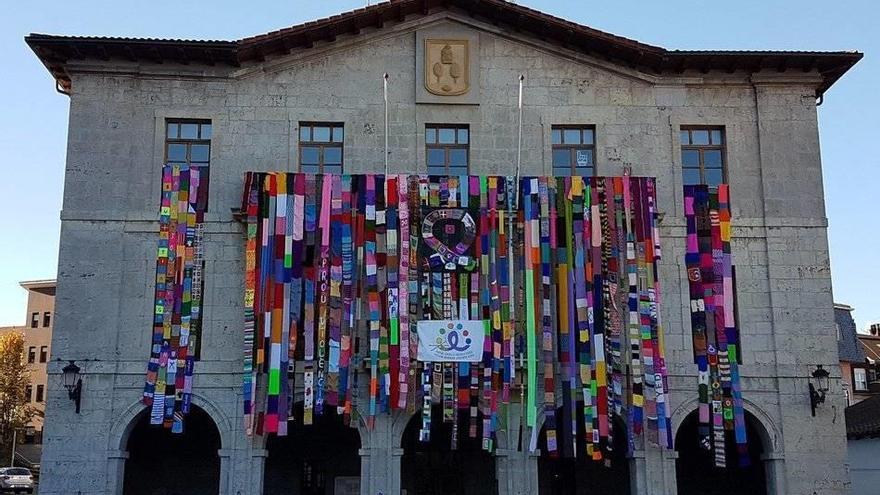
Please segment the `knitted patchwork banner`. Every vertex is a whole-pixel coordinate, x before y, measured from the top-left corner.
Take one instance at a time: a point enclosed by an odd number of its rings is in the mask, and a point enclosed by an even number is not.
[[[732,431],[736,443],[740,467],[749,463],[739,369],[742,362],[739,350],[740,338],[735,319],[735,275],[731,252],[731,220],[728,185],[722,184],[710,190],[707,186],[685,186],[684,192],[687,233],[686,266],[690,292],[691,323],[695,364],[698,368],[699,420],[698,431],[702,448],[714,451],[714,462],[717,467],[726,467],[726,435]]]
[[[246,177],[242,208],[247,223],[245,291],[244,414],[247,434],[284,434],[292,418],[294,389],[303,389],[304,424],[312,424],[315,415],[334,409],[348,425],[354,417],[372,428],[376,416],[396,410],[422,414],[421,440],[429,441],[432,421],[452,423],[454,449],[461,434],[480,439],[485,450],[494,451],[497,431],[520,432],[521,442],[536,451],[542,411],[549,455],[586,455],[598,461],[609,456],[613,416],[625,415],[631,449],[646,428],[648,441],[671,449],[666,370],[660,316],[659,243],[653,178],[524,177],[516,185],[512,177],[393,175],[318,175],[250,172]],[[468,321],[468,329],[482,328],[482,350],[475,362],[418,362],[419,320]],[[577,408],[582,408],[587,443],[586,452],[576,452]],[[523,424],[508,424],[509,407],[523,408]],[[441,405],[442,417],[431,417],[432,405]]]
[[[189,412],[192,390],[194,355],[201,328],[201,313],[204,261],[202,256],[203,216],[206,210],[207,168],[187,165],[167,165],[163,168],[160,216],[160,231],[157,256],[154,315],[151,354],[148,364],[143,402],[151,407],[150,424],[161,424],[175,432],[182,432],[184,415]]]

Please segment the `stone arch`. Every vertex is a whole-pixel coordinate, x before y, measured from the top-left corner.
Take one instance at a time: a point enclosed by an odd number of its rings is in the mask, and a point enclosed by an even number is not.
[[[557,453],[553,455],[546,451],[547,441],[545,425],[546,415],[542,409],[538,423],[537,447],[540,453],[537,460],[538,476],[538,493],[542,495],[552,495],[567,494],[576,495],[597,493],[610,494],[629,494],[634,483],[631,461],[627,454],[626,423],[624,417],[616,416],[612,419],[613,447],[609,456],[599,463],[586,455],[586,430],[584,425],[583,402],[578,401],[574,412],[576,431],[570,432],[571,426],[559,421],[557,425]],[[573,456],[574,450],[563,442],[563,431],[571,434],[576,443],[577,455]],[[561,419],[562,407],[558,407],[556,411],[557,417]]]
[[[132,432],[137,425],[139,420],[144,414],[148,414],[147,407],[140,399],[129,404],[115,419],[111,424],[108,437],[107,452],[107,493],[122,494],[126,460],[130,457],[127,448],[128,441]],[[218,431],[221,444],[221,450],[230,448],[233,443],[231,424],[224,413],[211,401],[199,394],[193,394],[192,403],[206,413],[214,423]],[[221,461],[221,489],[225,486],[227,475],[227,463]]]
[[[458,437],[454,436],[452,424],[443,422],[442,406],[435,404],[432,408],[431,438],[429,442],[420,441],[421,412],[411,415],[404,414],[402,418],[396,418],[398,423],[404,423],[405,426],[398,445],[402,454],[400,466],[400,490],[406,489],[408,493],[427,493],[440,491],[453,495],[463,495],[477,493],[498,493],[498,462],[495,456],[483,449],[481,436],[472,439],[468,434],[468,424],[460,419],[459,424]],[[451,446],[453,438],[457,438],[457,448],[453,450]],[[461,419],[464,410],[455,410]]]
[[[392,419],[392,430],[391,435],[394,447],[401,448],[403,440],[403,436],[409,423],[414,417],[421,416],[422,412],[420,408],[411,414],[405,411],[394,411]]]
[[[354,427],[345,425],[335,406],[325,405],[324,415],[314,415],[312,425],[303,425],[303,401],[296,401],[294,408],[294,421],[289,422],[287,436],[263,435],[266,456],[263,468],[264,493],[325,493],[342,484],[348,485],[363,476],[360,453],[363,446],[360,421]]]
[[[361,441],[361,449],[368,449],[372,447],[372,443],[374,436],[374,430],[370,429],[367,424],[367,416],[358,411],[357,418],[357,428]]]
[[[361,448],[366,449],[370,448],[373,436],[372,431],[367,427],[366,420],[366,415],[362,414],[358,410],[357,419],[357,428],[361,443]],[[248,438],[251,446],[255,449],[259,449],[266,450],[267,435],[254,435]],[[304,392],[300,390],[294,393],[292,399],[294,404],[304,402]]]
[[[119,438],[121,455],[116,456],[116,477],[110,481],[111,492],[131,494],[168,494],[185,492],[194,495],[212,495],[225,490],[223,462],[220,455],[223,441],[218,423],[208,411],[194,403],[191,410],[185,418],[183,433],[173,433],[168,429],[150,424],[149,407],[131,408],[134,416],[121,431]]]
[[[699,448],[697,425],[698,406],[696,400],[690,400],[677,407],[673,415],[674,447],[677,455],[676,468],[676,479],[679,493],[690,493],[696,490],[702,493],[741,493],[751,495],[785,493],[783,458],[779,443],[780,435],[769,415],[754,403],[749,401],[744,404],[748,446],[748,464],[739,465],[737,452],[731,432],[726,433],[727,447],[726,452],[728,468],[716,468],[712,460],[713,454]],[[739,491],[732,492],[733,487]]]
[[[758,431],[760,435],[763,449],[765,456],[778,456],[783,451],[782,438],[782,434],[772,417],[760,406],[756,403],[747,399],[743,399],[743,403],[745,411],[753,416],[757,421]],[[690,399],[680,404],[673,412],[671,418],[672,434],[673,440],[677,436],[680,426],[691,413],[698,408],[698,399]]]
[[[108,449],[112,451],[125,452],[128,439],[140,416],[148,407],[139,400],[130,404],[117,418],[111,426]],[[211,401],[199,394],[192,393],[192,403],[207,413],[214,422],[219,432],[221,440],[221,448],[228,448],[233,444],[231,436],[232,430],[231,423],[223,412]]]

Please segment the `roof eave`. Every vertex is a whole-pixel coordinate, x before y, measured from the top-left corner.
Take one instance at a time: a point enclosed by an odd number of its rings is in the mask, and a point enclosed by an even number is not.
[[[863,58],[863,54],[855,51],[804,52],[780,51],[668,51],[663,69],[680,73],[687,69],[696,69],[705,72],[717,71],[732,72],[739,70],[745,70],[753,73],[768,70],[774,70],[781,73],[790,70],[799,70],[805,73],[817,71],[822,79],[816,89],[816,98],[820,97],[851,68]]]
[[[99,60],[119,59],[130,62],[145,61],[160,64],[167,61],[185,64],[194,63],[213,65],[219,63],[235,66],[239,65],[236,53],[239,42],[222,41],[168,40],[58,36],[33,33],[25,37],[25,41],[50,72],[61,92],[69,93],[71,81],[68,65],[71,61],[92,59]]]
[[[488,23],[502,24],[517,32],[526,33],[546,41],[618,64],[650,73],[678,73],[695,69],[704,72],[748,70],[757,71],[768,69],[784,72],[788,70],[818,71],[822,78],[816,89],[816,97],[820,96],[864,56],[857,52],[715,51],[672,51],[601,31],[503,0],[393,0],[256,36],[234,41],[216,41],[80,37],[31,34],[24,39],[60,84],[70,84],[70,76],[67,72],[67,61],[85,58],[107,59],[116,57],[133,61],[197,63],[223,63],[236,66],[246,62],[262,62],[269,56],[285,55],[298,48],[311,48],[316,42],[335,41],[339,36],[360,33],[362,29],[380,28],[390,23],[398,23],[413,15],[426,16],[440,9],[459,11]]]

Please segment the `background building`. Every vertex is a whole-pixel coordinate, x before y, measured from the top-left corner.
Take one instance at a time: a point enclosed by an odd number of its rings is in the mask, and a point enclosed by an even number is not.
[[[835,303],[834,308],[842,380],[847,399],[847,404],[852,405],[878,394],[880,390],[880,340],[880,325],[876,324],[871,325],[868,333],[858,333],[851,313],[854,309],[849,305]]]
[[[21,287],[28,291],[25,325],[0,328],[0,333],[11,332],[21,333],[24,337],[25,360],[27,360],[31,383],[26,390],[26,395],[30,397],[30,403],[38,411],[25,431],[24,442],[30,444],[42,444],[45,405],[48,379],[47,366],[49,360],[54,319],[54,305],[56,284],[56,280],[36,280],[20,282]],[[39,463],[40,447],[18,449],[29,461]]]
[[[843,304],[834,304],[835,318],[838,334],[838,342],[842,380],[848,401],[848,406],[845,411],[847,437],[848,467],[851,478],[851,492],[855,494],[870,494],[875,492],[880,483],[880,411],[880,383],[877,372],[880,361],[880,336],[878,336],[878,325],[871,325],[870,334],[858,333],[851,315],[853,307]]]
[[[869,391],[869,385],[866,356],[864,350],[864,344],[860,341],[861,335],[858,334],[854,320],[851,314],[854,308],[845,304],[834,303],[835,328],[838,338],[838,348],[841,371],[841,377],[847,401],[848,406],[865,399]]]
[[[234,42],[30,36],[28,42],[70,97],[70,125],[59,265],[58,326],[53,342],[56,357],[77,360],[83,370],[83,412],[78,416],[58,380],[50,380],[42,494],[138,492],[138,488],[168,482],[191,493],[243,494],[359,490],[361,494],[418,492],[415,480],[427,477],[443,488],[448,469],[469,484],[447,492],[555,493],[566,485],[588,494],[604,479],[621,481],[611,488],[641,494],[694,493],[844,493],[847,488],[845,431],[839,412],[845,405],[836,350],[816,108],[817,99],[862,56],[851,52],[679,52],[641,44],[499,0],[441,2],[400,0]],[[390,173],[511,174],[517,144],[516,91],[519,74],[525,74],[523,174],[647,175],[657,177],[663,241],[663,307],[676,451],[642,448],[607,472],[593,466],[560,466],[516,448],[516,438],[500,438],[497,456],[472,456],[454,465],[413,448],[411,417],[383,417],[374,430],[341,428],[334,422],[294,431],[288,439],[248,439],[242,429],[241,380],[243,230],[230,211],[239,206],[245,170],[381,172],[384,159],[382,74],[390,74]],[[690,336],[682,184],[731,183],[739,318],[744,348],[742,372],[753,464],[749,469],[713,470],[696,447],[696,375]],[[205,254],[204,335],[195,381],[195,408],[181,437],[148,428],[140,398],[150,343],[161,165],[166,161],[211,166]],[[427,39],[467,40],[471,86],[461,96],[431,93],[422,50]],[[811,418],[807,383],[817,363],[833,372],[827,402]]]
[[[880,485],[880,395],[872,395],[845,409],[847,436],[848,462],[852,483],[851,489],[853,494],[866,495],[875,493]]]
[[[853,376],[859,380],[859,391],[866,396],[876,395],[880,390],[880,356],[880,324],[871,324],[867,333],[858,333],[858,339],[861,350],[865,354],[865,359],[859,367],[853,367]]]

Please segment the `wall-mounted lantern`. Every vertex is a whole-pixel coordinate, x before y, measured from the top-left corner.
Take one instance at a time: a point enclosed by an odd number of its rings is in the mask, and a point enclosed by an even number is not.
[[[80,376],[80,369],[73,360],[69,360],[69,364],[62,369],[62,382],[65,388],[68,392],[69,399],[75,402],[75,411],[78,415],[80,412],[81,395],[82,387],[82,380]]]
[[[829,379],[830,373],[826,370],[824,370],[822,365],[817,365],[817,368],[811,373],[812,379],[809,385],[810,402],[811,406],[812,416],[816,417],[816,406],[825,402],[826,393],[829,389]]]

